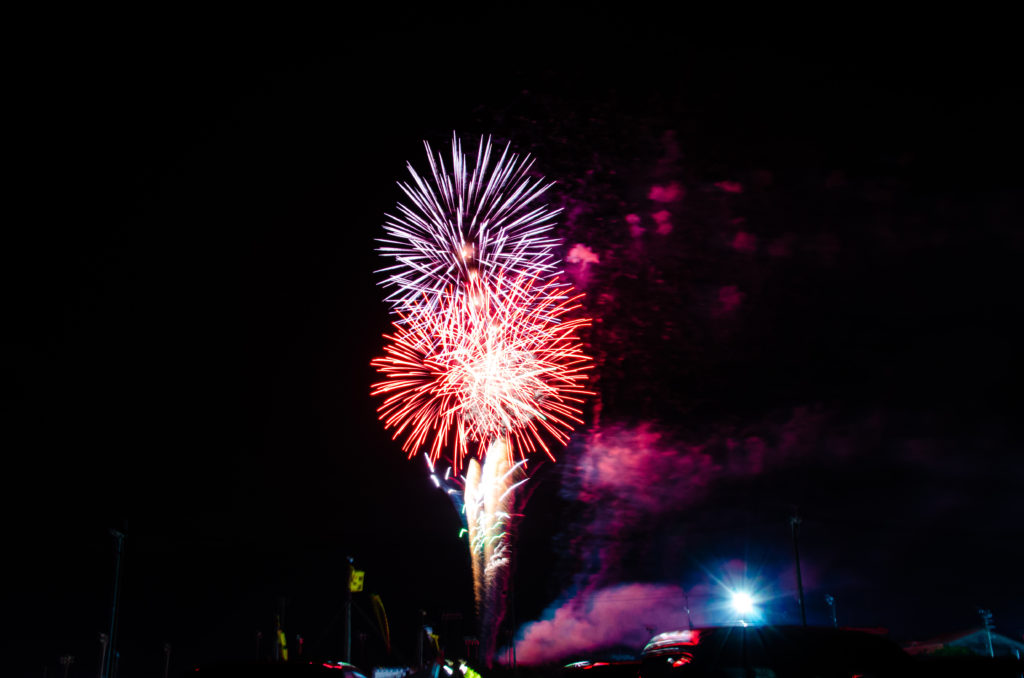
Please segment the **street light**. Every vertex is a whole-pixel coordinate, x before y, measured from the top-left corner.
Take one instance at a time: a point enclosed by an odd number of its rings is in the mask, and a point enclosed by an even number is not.
[[[754,610],[754,600],[750,593],[743,591],[737,591],[732,593],[731,604],[734,610],[742,619],[753,614]]]

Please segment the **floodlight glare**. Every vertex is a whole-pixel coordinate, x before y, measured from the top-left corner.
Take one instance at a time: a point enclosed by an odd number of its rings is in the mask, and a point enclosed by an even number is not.
[[[748,592],[733,592],[731,603],[734,610],[740,615],[749,615],[753,613],[754,609],[754,602],[752,597]]]

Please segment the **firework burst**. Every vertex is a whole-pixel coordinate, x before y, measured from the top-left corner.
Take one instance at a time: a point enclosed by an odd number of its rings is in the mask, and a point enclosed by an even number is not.
[[[388,302],[398,317],[381,356],[371,361],[383,378],[370,389],[373,396],[384,397],[378,414],[409,457],[424,449],[434,480],[462,510],[469,542],[481,635],[481,652],[489,666],[504,609],[505,587],[510,571],[514,525],[527,476],[526,458],[539,451],[554,460],[549,442],[564,444],[580,416],[590,358],[584,353],[577,333],[591,321],[572,317],[581,305],[568,284],[561,281],[555,250],[560,243],[550,235],[555,211],[536,203],[551,184],[528,177],[533,161],[505,150],[493,164],[490,140],[480,139],[475,167],[470,168],[457,137],[452,142],[451,172],[426,144],[433,184],[409,167],[413,182],[399,184],[410,203],[398,205],[398,216],[388,216],[380,252],[394,263],[383,270]],[[462,498],[446,476],[443,482],[432,472],[441,456],[450,456],[456,479],[465,467]]]
[[[528,176],[533,164],[532,158],[510,153],[508,144],[493,164],[491,140],[480,138],[475,167],[470,167],[458,138],[453,136],[450,172],[441,153],[435,156],[428,143],[424,141],[433,181],[429,183],[409,164],[412,183],[398,182],[409,202],[397,204],[397,215],[388,215],[384,227],[388,237],[380,239],[379,251],[394,263],[378,272],[388,274],[381,284],[390,291],[385,301],[401,316],[401,324],[415,325],[422,318],[436,310],[437,303],[449,289],[459,294],[471,275],[478,274],[487,281],[503,275],[521,276],[542,281],[555,278],[559,272],[555,250],[561,243],[551,236],[553,218],[560,212],[536,203],[551,184]],[[548,288],[549,293],[557,293],[557,286]]]
[[[393,334],[386,335],[385,356],[371,361],[385,379],[373,385],[372,395],[386,397],[378,411],[387,428],[394,428],[394,437],[404,436],[403,449],[411,458],[424,446],[431,460],[437,460],[446,448],[453,447],[453,462],[457,472],[468,456],[484,457],[491,440],[508,437],[507,453],[512,460],[539,451],[554,459],[546,438],[565,444],[574,424],[578,423],[583,396],[590,394],[582,386],[591,363],[575,333],[590,322],[584,318],[567,319],[567,315],[579,308],[578,296],[558,299],[550,292],[554,283],[541,283],[521,274],[518,278],[496,277],[496,289],[475,276],[462,294],[444,293],[432,313],[425,314],[422,322],[413,328],[395,322]]]

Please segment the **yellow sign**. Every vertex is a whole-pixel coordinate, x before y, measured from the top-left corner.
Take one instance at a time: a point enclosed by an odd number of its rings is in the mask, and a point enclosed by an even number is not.
[[[280,646],[281,657],[283,661],[288,661],[288,652],[285,635],[283,630],[278,629],[278,642]]]
[[[349,584],[351,592],[360,592],[363,590],[364,576],[366,572],[352,569],[350,572],[350,577]]]

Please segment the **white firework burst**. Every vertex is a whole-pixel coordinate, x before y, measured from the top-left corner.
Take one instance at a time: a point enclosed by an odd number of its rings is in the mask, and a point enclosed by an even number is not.
[[[430,166],[430,182],[408,164],[413,183],[398,182],[410,203],[397,203],[397,216],[388,214],[384,227],[387,237],[379,239],[381,255],[393,260],[393,264],[378,271],[387,275],[381,284],[390,291],[385,300],[402,318],[402,324],[416,325],[425,313],[432,313],[445,290],[462,290],[474,273],[485,281],[508,276],[534,278],[540,283],[554,278],[560,273],[556,251],[562,242],[551,235],[558,209],[550,209],[538,200],[554,183],[530,177],[533,159],[510,152],[508,144],[493,164],[491,138],[480,138],[474,167],[470,167],[459,139],[453,134],[450,173],[440,152],[435,156],[428,142],[424,142]]]

